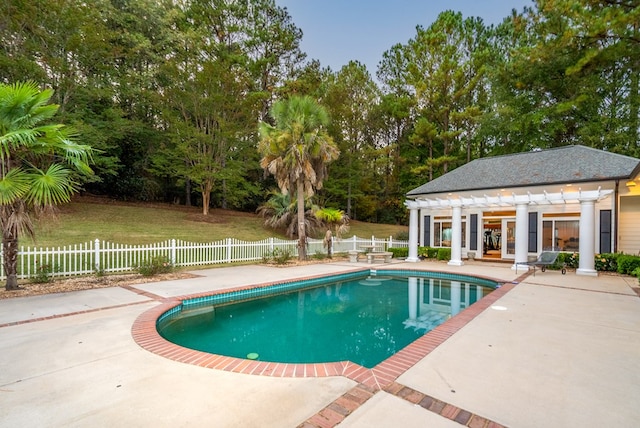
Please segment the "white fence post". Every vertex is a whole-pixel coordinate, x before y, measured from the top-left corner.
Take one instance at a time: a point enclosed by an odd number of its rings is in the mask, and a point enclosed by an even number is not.
[[[101,268],[100,261],[100,242],[97,238],[94,242],[94,268],[96,272],[100,272]]]
[[[172,266],[174,266],[176,262],[176,240],[174,239],[171,240],[170,255],[170,262]]]
[[[227,238],[227,259],[226,257],[227,263],[231,263],[232,261],[232,238]]]

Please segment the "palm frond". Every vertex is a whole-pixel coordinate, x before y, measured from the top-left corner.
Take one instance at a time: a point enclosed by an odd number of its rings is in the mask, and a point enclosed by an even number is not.
[[[26,202],[31,205],[45,206],[50,205],[56,205],[62,203],[69,202],[72,194],[77,190],[77,185],[71,178],[71,171],[60,164],[53,164],[45,171],[37,169],[30,171],[30,180],[31,186],[25,198]]]
[[[30,175],[20,168],[15,168],[8,171],[0,180],[0,205],[9,205],[13,204],[18,200],[25,196],[29,192],[30,186]]]
[[[0,133],[4,134],[8,131],[18,129],[32,128],[54,116],[58,109],[58,105],[48,104],[53,94],[52,89],[40,91],[37,84],[33,82],[17,82],[9,85],[0,85]]]
[[[0,227],[3,231],[3,235],[9,232],[9,234],[13,234],[17,232],[18,235],[27,235],[33,237],[34,235],[34,226],[30,216],[22,200],[17,200],[15,203],[6,205],[0,205]]]

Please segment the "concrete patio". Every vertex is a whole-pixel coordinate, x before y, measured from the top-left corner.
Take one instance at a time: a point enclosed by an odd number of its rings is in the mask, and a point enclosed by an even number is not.
[[[338,421],[341,427],[447,427],[464,426],[555,427],[633,427],[640,418],[636,398],[640,393],[640,301],[635,278],[606,275],[587,277],[550,271],[526,277],[382,390],[370,390],[354,407],[344,411],[344,396],[359,390],[356,381],[342,376],[318,377],[270,377],[229,372],[176,362],[143,349],[132,339],[131,328],[138,316],[171,297],[278,280],[341,272],[369,267],[366,263],[337,262],[288,268],[255,265],[194,271],[198,278],[24,298],[0,300],[0,426],[41,427],[182,427],[265,427],[334,426]],[[518,278],[508,263],[472,262],[457,267],[438,262],[393,263],[394,267],[455,272],[490,277],[510,284]]]

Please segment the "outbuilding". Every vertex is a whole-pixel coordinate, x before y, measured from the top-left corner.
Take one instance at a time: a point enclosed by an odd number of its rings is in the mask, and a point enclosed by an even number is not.
[[[409,254],[407,261],[418,261],[418,246],[451,247],[450,265],[461,265],[466,258],[513,260],[513,269],[525,267],[524,263],[546,250],[580,253],[577,274],[595,275],[594,262],[596,254],[618,252],[637,255],[640,251],[640,159],[578,145],[572,145],[553,149],[476,159],[408,192],[405,204],[410,211]]]

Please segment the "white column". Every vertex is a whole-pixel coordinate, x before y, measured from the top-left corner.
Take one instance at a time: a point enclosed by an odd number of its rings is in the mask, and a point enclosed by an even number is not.
[[[409,249],[408,256],[406,260],[408,262],[419,262],[418,253],[418,235],[419,231],[418,222],[419,213],[417,204],[414,202],[405,202],[410,211],[409,228]]]
[[[408,277],[408,302],[409,306],[408,310],[409,314],[409,319],[413,320],[417,319],[418,315],[418,278],[414,277]]]
[[[516,215],[515,238],[515,260],[512,269],[528,269],[528,265],[522,264],[528,262],[528,202],[516,202]]]
[[[454,316],[460,312],[461,308],[461,281],[451,281],[451,303],[450,301],[451,309],[451,315]]]
[[[597,276],[597,272],[595,268],[595,200],[580,200],[581,208],[579,227],[579,267],[575,274],[582,275]]]
[[[454,205],[452,208],[452,228],[451,251],[451,259],[447,265],[462,266],[463,264],[461,257],[461,228],[461,206]]]

